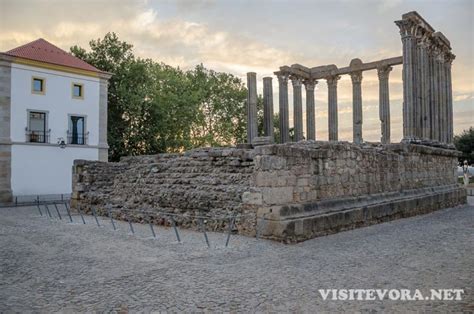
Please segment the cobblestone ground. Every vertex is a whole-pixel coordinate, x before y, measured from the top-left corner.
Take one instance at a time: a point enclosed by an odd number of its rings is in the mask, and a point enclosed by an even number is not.
[[[136,235],[130,235],[127,223],[119,222],[117,231],[113,231],[108,220],[100,218],[101,228],[97,227],[92,217],[86,217],[88,224],[82,225],[78,216],[73,217],[75,224],[40,217],[35,207],[0,208],[0,312],[107,311],[139,311],[166,310],[170,311],[303,312],[328,311],[364,311],[369,310],[402,312],[413,311],[441,312],[452,311],[474,311],[473,291],[474,265],[473,243],[474,209],[473,205],[443,210],[427,215],[404,219],[307,241],[296,245],[287,245],[237,236],[231,236],[229,248],[224,248],[225,234],[209,233],[212,248],[207,250],[202,233],[181,230],[183,244],[177,244],[172,228],[156,227],[157,239],[152,238],[147,225],[135,225]],[[353,288],[419,289],[423,293],[440,288],[460,288],[465,290],[462,301],[324,301],[317,289],[349,289]]]

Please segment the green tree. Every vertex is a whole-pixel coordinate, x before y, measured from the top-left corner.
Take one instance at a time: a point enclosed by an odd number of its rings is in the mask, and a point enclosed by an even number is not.
[[[121,156],[183,151],[195,147],[232,145],[246,140],[245,102],[247,91],[240,79],[228,73],[221,73],[206,69],[201,65],[196,66],[193,70],[187,71],[147,59],[136,58],[133,54],[132,45],[122,41],[113,33],[107,33],[104,38],[90,41],[90,52],[78,46],[71,47],[71,53],[103,71],[111,72],[113,75],[109,82],[108,97],[108,126],[109,160],[118,161]]]
[[[459,162],[464,162],[466,159],[470,165],[474,164],[474,127],[470,127],[468,130],[464,130],[461,134],[454,137],[454,144],[457,150],[462,152],[462,156],[459,158]]]

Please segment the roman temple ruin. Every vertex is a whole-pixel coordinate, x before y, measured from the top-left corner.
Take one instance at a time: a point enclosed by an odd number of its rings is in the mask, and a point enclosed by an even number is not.
[[[301,65],[282,66],[275,74],[278,80],[279,108],[279,144],[273,143],[274,134],[273,121],[274,112],[272,77],[263,77],[263,134],[258,134],[257,115],[257,73],[247,73],[248,94],[247,105],[247,144],[226,148],[201,148],[179,154],[161,154],[154,156],[127,157],[116,163],[76,161],[73,171],[73,207],[105,213],[112,208],[117,219],[150,220],[157,224],[165,224],[160,213],[174,213],[178,225],[193,228],[199,228],[195,217],[209,216],[207,228],[214,230],[225,230],[229,227],[225,220],[212,220],[214,216],[239,215],[233,229],[242,234],[267,238],[290,243],[353,228],[429,212],[466,203],[466,191],[458,186],[455,174],[458,154],[453,145],[453,104],[451,74],[451,65],[454,59],[449,40],[431,26],[417,12],[408,12],[395,22],[400,31],[403,55],[367,63],[354,58],[348,66],[339,68],[335,65],[326,65],[309,68]],[[367,143],[363,136],[362,93],[363,71],[377,70],[379,82],[379,111],[381,138],[380,143]],[[389,78],[393,66],[403,66],[403,140],[396,144],[391,140]],[[338,81],[342,75],[350,75],[352,83],[353,143],[338,141]],[[315,85],[325,79],[328,87],[328,141],[320,141],[315,130]],[[290,81],[293,89],[293,139],[290,135],[288,86]],[[303,85],[306,93],[306,133],[303,129]]]

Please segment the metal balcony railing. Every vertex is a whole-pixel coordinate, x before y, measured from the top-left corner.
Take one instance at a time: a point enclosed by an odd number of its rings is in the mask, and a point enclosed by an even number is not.
[[[30,130],[27,127],[25,130],[26,142],[39,143],[49,143],[50,139],[50,129],[46,131]]]
[[[67,142],[68,144],[79,145],[87,145],[89,132],[83,133],[74,133],[70,131],[67,131]]]

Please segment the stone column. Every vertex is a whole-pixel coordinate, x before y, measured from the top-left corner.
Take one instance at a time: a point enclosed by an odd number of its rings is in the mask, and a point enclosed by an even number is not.
[[[280,143],[285,143],[290,141],[289,132],[289,127],[288,104],[288,74],[278,74],[279,88],[279,103],[280,137]]]
[[[352,82],[353,96],[353,142],[359,144],[363,142],[362,131],[363,114],[362,111],[362,93],[361,89],[362,75],[362,71],[359,71],[350,73],[351,78]]]
[[[436,140],[441,143],[443,142],[443,104],[442,75],[442,67],[443,69],[442,63],[441,50],[439,50],[435,60],[435,70],[436,76],[435,87],[435,91],[437,95],[437,99],[435,111],[436,114],[437,134]]]
[[[438,81],[438,73],[437,60],[439,52],[437,46],[432,46],[429,52],[430,74],[430,102],[431,124],[431,141],[439,141],[439,107]]]
[[[452,88],[451,71],[452,63],[455,58],[455,54],[449,53],[446,59],[445,68],[446,66],[446,72],[447,78],[446,76],[447,86],[447,93],[448,121],[448,135],[447,142],[449,146],[453,148],[453,139],[454,135],[453,126],[453,109]]]
[[[105,75],[100,78],[100,88],[99,95],[100,93],[99,106],[99,144],[98,142],[99,150],[99,161],[108,162],[108,150],[109,148],[107,136],[108,128],[107,130],[108,118],[108,80],[110,79],[110,75]]]
[[[312,79],[308,79],[304,81],[306,92],[306,136],[308,140],[316,140],[315,121],[315,87],[318,81]]]
[[[425,141],[429,140],[431,136],[430,109],[429,103],[430,99],[429,90],[430,89],[429,74],[428,41],[427,43],[428,38],[425,33],[419,41],[417,47],[418,82],[418,98],[419,102],[418,107],[420,113],[418,117],[420,127],[417,136]]]
[[[11,126],[11,60],[6,56],[2,56],[0,53],[0,202],[12,202],[11,177],[11,162],[12,150],[10,130]]]
[[[378,73],[379,81],[379,118],[381,122],[381,142],[384,144],[389,144],[391,135],[390,124],[390,109],[389,86],[389,74],[392,69],[392,66],[385,66],[377,69]]]
[[[416,62],[415,58],[416,54],[416,43],[417,41],[416,36],[417,26],[409,20],[402,20],[394,22],[400,29],[403,48],[403,91],[404,95],[403,100],[403,142],[411,142],[416,141],[415,118],[416,96]]]
[[[302,82],[301,78],[294,76],[291,77],[293,88],[293,96],[294,118],[294,138],[295,142],[299,142],[299,141],[303,140],[303,125],[302,102]]]
[[[257,119],[257,90],[256,77],[256,73],[250,71],[247,75],[247,86],[248,90],[247,105],[247,143],[251,144],[254,138],[258,136]]]
[[[337,96],[337,83],[340,78],[341,77],[337,75],[326,78],[328,87],[328,123],[329,141],[338,141],[338,119]]]
[[[447,95],[446,80],[445,65],[444,52],[440,53],[439,64],[439,77],[438,82],[439,86],[440,98],[440,143],[447,143]]]
[[[263,107],[264,113],[264,135],[273,139],[274,134],[273,125],[273,98],[272,77],[263,77],[263,101],[264,109]]]

